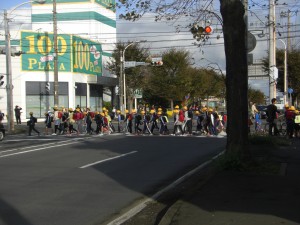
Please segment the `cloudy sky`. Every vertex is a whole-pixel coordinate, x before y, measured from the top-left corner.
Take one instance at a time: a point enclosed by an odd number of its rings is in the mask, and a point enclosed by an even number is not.
[[[189,51],[193,59],[191,63],[198,67],[205,67],[209,64],[217,69],[225,70],[225,60],[222,30],[219,22],[216,18],[210,17],[209,20],[214,30],[213,34],[209,36],[209,38],[201,48],[194,45],[196,41],[185,26],[192,22],[185,18],[178,21],[160,22],[154,22],[154,15],[147,14],[142,18],[135,22],[127,21],[117,18],[117,34],[118,40],[124,41],[147,40],[146,46],[149,47],[153,55],[159,55],[171,48],[183,49]],[[262,0],[258,1],[249,1],[249,10],[248,14],[249,26],[249,30],[255,35],[257,42],[255,49],[251,52],[255,61],[259,61],[263,57],[267,57],[268,43],[268,18],[267,20],[269,0]],[[294,45],[298,45],[297,32],[299,24],[299,18],[298,11],[300,4],[300,0],[278,0],[276,7],[276,20],[277,38],[285,39],[287,35],[287,21],[286,12],[290,12],[291,31],[292,43]],[[262,90],[268,96],[268,80],[255,79],[257,80],[250,80],[249,84],[254,88]],[[11,24],[12,29],[26,29],[26,21],[30,20],[28,14],[30,9],[24,9],[24,11],[17,10],[15,15],[24,15],[20,21],[25,22],[22,26]],[[26,1],[22,0],[14,0],[6,1],[1,1],[0,9],[8,9]],[[219,10],[218,1],[216,1],[210,7],[211,10],[220,15]],[[282,44],[277,41],[277,48],[283,48]],[[204,25],[205,21],[199,21],[199,25]],[[263,37],[257,37],[262,33],[266,35]],[[181,29],[176,29],[177,25],[181,25]],[[120,10],[116,12],[119,14]],[[0,22],[2,27],[4,25]],[[59,11],[59,7],[56,9]]]

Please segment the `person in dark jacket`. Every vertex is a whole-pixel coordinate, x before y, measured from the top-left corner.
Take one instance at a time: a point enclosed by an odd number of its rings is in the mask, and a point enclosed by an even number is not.
[[[14,110],[15,112],[15,116],[17,124],[21,124],[21,117],[20,119],[21,115],[21,112],[22,108],[17,105],[16,105]]]
[[[277,119],[278,115],[276,114],[280,113],[277,109],[276,102],[276,98],[274,98],[271,100],[271,104],[267,106],[267,121],[269,124],[269,135],[273,135],[273,133],[272,131],[274,127],[274,134],[275,136],[278,135],[279,132],[277,126]]]
[[[40,136],[40,132],[39,131],[35,129],[35,123],[37,123],[37,118],[33,116],[33,112],[31,112],[29,113],[30,117],[29,121],[27,121],[27,125],[29,126],[29,131],[28,136],[32,136],[31,135],[32,130],[36,132],[38,135],[39,136]]]

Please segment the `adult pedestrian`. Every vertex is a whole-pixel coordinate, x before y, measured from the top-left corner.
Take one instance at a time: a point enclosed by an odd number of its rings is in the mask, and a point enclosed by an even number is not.
[[[266,110],[267,116],[267,121],[269,124],[269,135],[278,135],[277,121],[278,113],[280,113],[277,109],[276,102],[276,98],[274,98],[271,100],[271,104],[267,106],[267,112]],[[274,129],[274,134],[273,131],[273,127]]]
[[[0,123],[1,123],[3,119],[4,121],[4,113],[1,112],[1,109],[0,111]]]
[[[27,124],[29,128],[28,136],[32,136],[31,135],[32,130],[36,132],[38,135],[39,137],[40,135],[40,133],[37,129],[36,131],[35,125],[37,122],[37,118],[33,116],[33,112],[30,112],[29,114],[30,116],[29,121],[28,119]]]
[[[256,107],[256,103],[254,102],[253,101],[251,108],[251,113],[252,119],[255,119],[256,112],[257,114],[259,112]]]
[[[15,112],[15,116],[17,124],[21,124],[21,112],[22,108],[17,105],[16,105],[14,110]]]

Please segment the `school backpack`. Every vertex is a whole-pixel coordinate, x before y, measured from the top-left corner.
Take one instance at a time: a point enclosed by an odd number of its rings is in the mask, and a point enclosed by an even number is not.
[[[193,114],[192,110],[189,110],[188,113],[188,118],[193,118]]]
[[[293,111],[287,110],[289,111],[286,111],[285,115],[287,120],[291,120],[294,119],[294,115],[295,115]]]
[[[179,118],[177,119],[181,122],[184,122],[184,115],[182,111],[180,111],[179,114]]]

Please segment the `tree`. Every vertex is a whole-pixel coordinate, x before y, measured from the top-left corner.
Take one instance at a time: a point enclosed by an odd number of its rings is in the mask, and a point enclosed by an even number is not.
[[[250,102],[254,102],[258,104],[265,104],[265,98],[264,93],[259,90],[253,89],[250,87],[249,86],[248,93],[248,101]]]
[[[247,92],[248,86],[247,53],[246,46],[246,25],[244,20],[245,12],[245,7],[240,0],[220,0],[220,9],[223,20],[223,27],[226,63],[226,91],[228,121],[227,128],[227,152],[235,153],[242,158],[247,158],[249,154],[247,146],[248,144],[248,124],[247,126],[248,116]],[[128,0],[126,1],[121,1],[125,6],[127,10],[127,13],[123,14],[122,17],[133,21],[141,17],[144,13],[149,12],[156,13],[156,20],[163,18],[170,20],[185,16],[194,17],[195,23],[206,13],[212,13],[198,7],[199,0],[189,0],[185,1],[179,0],[167,1],[169,2],[161,1]],[[204,39],[199,39],[203,41]]]
[[[189,52],[182,50],[178,50],[172,49],[167,51],[162,54],[163,66],[152,66],[152,76],[148,87],[152,92],[157,93],[165,98],[170,101],[172,109],[174,100],[177,101],[182,101],[187,93],[185,86],[187,81],[186,76],[187,76],[186,71],[189,65],[189,58],[190,60]]]

